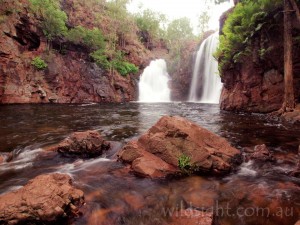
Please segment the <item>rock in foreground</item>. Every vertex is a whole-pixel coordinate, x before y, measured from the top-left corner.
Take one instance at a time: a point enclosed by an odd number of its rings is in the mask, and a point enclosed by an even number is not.
[[[51,149],[57,151],[60,153],[70,155],[76,155],[84,157],[96,157],[102,155],[104,151],[106,151],[110,149],[110,143],[104,140],[102,136],[96,131],[87,131],[83,132],[75,132],[58,144],[59,145],[54,147]]]
[[[84,195],[82,191],[73,187],[72,184],[71,177],[64,174],[49,174],[45,175],[41,175],[31,180],[22,188],[16,191],[5,194],[0,197],[0,224],[37,224],[35,223],[44,224],[53,223],[67,218],[77,213],[79,207],[83,204]]]
[[[201,225],[212,225],[213,223],[213,213],[211,212],[204,212],[196,210],[190,209],[185,209],[187,210],[182,210],[178,212],[175,212],[173,216],[172,217],[172,221],[171,225],[183,225],[181,224],[188,225],[196,225],[194,224]]]
[[[140,137],[137,141],[131,141],[122,149],[118,156],[121,161],[131,164],[132,170],[138,174],[147,177],[155,178],[173,174],[179,171],[178,162],[182,156],[186,156],[190,158],[189,164],[193,171],[212,174],[222,174],[227,173],[232,169],[232,165],[240,158],[240,152],[229,144],[226,140],[199,126],[183,118],[176,116],[172,117],[168,116],[164,116],[146,133]]]

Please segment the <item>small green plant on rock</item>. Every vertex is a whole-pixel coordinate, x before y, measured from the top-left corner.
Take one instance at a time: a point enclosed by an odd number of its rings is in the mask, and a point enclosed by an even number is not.
[[[39,57],[36,57],[32,60],[31,65],[33,65],[36,69],[40,70],[44,70],[48,66],[46,62],[38,56]]]
[[[191,158],[188,156],[184,154],[180,156],[178,160],[178,166],[183,173],[188,173],[191,168]]]

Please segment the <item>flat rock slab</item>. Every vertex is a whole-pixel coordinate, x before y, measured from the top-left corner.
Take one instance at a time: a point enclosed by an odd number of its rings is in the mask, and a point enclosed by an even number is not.
[[[131,141],[119,152],[118,156],[121,161],[131,164],[133,171],[142,176],[154,178],[162,177],[179,172],[178,163],[179,159],[184,155],[190,158],[190,164],[194,171],[211,174],[222,174],[230,172],[232,165],[240,161],[240,151],[232,147],[225,139],[190,121],[178,116],[163,116],[158,122],[136,141]]]
[[[72,216],[77,213],[78,209],[84,202],[84,193],[80,190],[73,187],[71,178],[69,175],[56,173],[54,174],[41,175],[31,180],[22,188],[16,191],[10,192],[0,196],[0,224],[35,224],[54,223]]]

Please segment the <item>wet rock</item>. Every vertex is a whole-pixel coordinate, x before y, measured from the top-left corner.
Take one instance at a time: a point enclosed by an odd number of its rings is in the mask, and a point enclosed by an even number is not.
[[[57,151],[60,153],[67,155],[75,155],[85,157],[96,157],[102,155],[104,151],[106,151],[110,149],[110,143],[104,140],[100,134],[96,131],[86,131],[84,132],[75,132],[65,139],[60,143],[56,146],[52,147],[51,150]]]
[[[186,210],[181,210],[177,212],[176,211],[172,217],[172,222],[169,224],[174,225],[183,225],[181,224],[188,225],[196,225],[194,224],[201,225],[212,225],[213,223],[213,213],[211,212],[205,212],[192,209],[184,209]]]
[[[118,155],[120,160],[130,164],[133,170],[139,174],[144,176],[159,177],[174,173],[179,170],[178,165],[178,159],[184,155],[190,157],[190,167],[195,171],[203,173],[218,174],[228,173],[232,169],[232,165],[239,162],[240,156],[240,152],[234,148],[224,139],[201,127],[181,117],[175,116],[164,116],[145,134],[140,137],[137,141],[132,141],[123,148]]]
[[[295,109],[295,110],[291,112],[287,112],[282,115],[283,120],[288,122],[291,123],[296,124],[300,124],[300,104],[298,104]]]
[[[0,224],[37,224],[52,223],[67,219],[77,214],[80,206],[84,203],[84,195],[82,191],[73,187],[71,177],[65,174],[56,174],[41,175],[29,181],[25,186],[18,190],[0,196]]]
[[[10,162],[13,158],[13,153],[9,152],[11,153],[1,153],[0,156],[0,164],[6,162]]]
[[[164,177],[170,174],[173,174],[180,171],[175,167],[167,163],[158,157],[144,150],[143,149],[138,143],[133,141],[126,145],[118,156],[123,162],[130,163],[131,165],[132,170],[137,174],[141,176],[147,177],[154,178]]]
[[[298,153],[298,162],[296,168],[289,174],[292,176],[296,177],[300,177],[300,146],[299,144]]]
[[[248,154],[247,158],[252,160],[269,161],[274,161],[274,157],[272,153],[270,151],[265,144],[261,144],[263,145],[256,145],[254,148],[253,152]]]
[[[180,195],[185,202],[188,207],[191,208],[197,208],[198,210],[202,210],[206,211],[208,210],[212,210],[217,199],[218,195],[219,186],[218,182],[213,181],[199,176],[191,176],[193,177],[188,177],[180,180],[177,184],[180,187],[182,187],[182,189],[178,189],[173,193],[180,193]]]

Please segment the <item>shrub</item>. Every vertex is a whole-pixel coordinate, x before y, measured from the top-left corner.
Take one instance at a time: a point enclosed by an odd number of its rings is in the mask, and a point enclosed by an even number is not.
[[[39,57],[36,57],[32,60],[31,65],[33,65],[36,69],[40,70],[44,70],[48,66],[46,62],[38,56]]]
[[[85,28],[81,26],[78,26],[74,28],[69,30],[66,36],[67,39],[72,42],[76,44],[83,44],[90,48],[95,49],[102,49],[105,47],[105,43],[104,38],[102,33],[98,28],[90,29]]]
[[[112,67],[116,70],[123,76],[125,76],[131,73],[137,73],[139,71],[138,67],[137,67],[133,64],[125,61],[113,60],[112,63]]]
[[[59,36],[64,36],[68,30],[66,26],[67,18],[67,16],[65,12],[61,10],[60,5],[60,1],[58,0],[30,0],[32,12],[33,11],[39,18],[43,19],[41,21],[41,26],[43,30],[44,34],[47,38],[48,40],[52,40],[54,37]]]
[[[124,60],[123,57],[122,52],[118,51],[113,55],[114,57],[113,59],[109,60],[107,55],[105,51],[103,50],[97,50],[90,54],[90,55],[97,64],[98,65],[106,70],[113,69],[117,71],[123,76],[125,76],[131,73],[137,73],[139,70],[139,68],[135,66],[135,65]]]
[[[245,0],[238,4],[237,4],[234,10],[228,17],[224,25],[223,30],[223,35],[220,36],[220,42],[219,47],[215,54],[215,56],[219,62],[219,68],[220,72],[224,69],[231,66],[235,63],[241,62],[242,57],[251,53],[249,47],[251,43],[251,38],[265,26],[268,22],[268,17],[273,11],[279,7],[282,7],[282,0]],[[273,17],[270,19],[274,19]]]
[[[99,50],[92,52],[90,55],[92,58],[97,64],[99,66],[107,70],[109,69],[111,65],[105,53],[104,54],[104,50]]]
[[[191,158],[188,156],[183,154],[183,155],[180,156],[178,160],[178,167],[180,168],[182,172],[186,173],[191,167]]]

